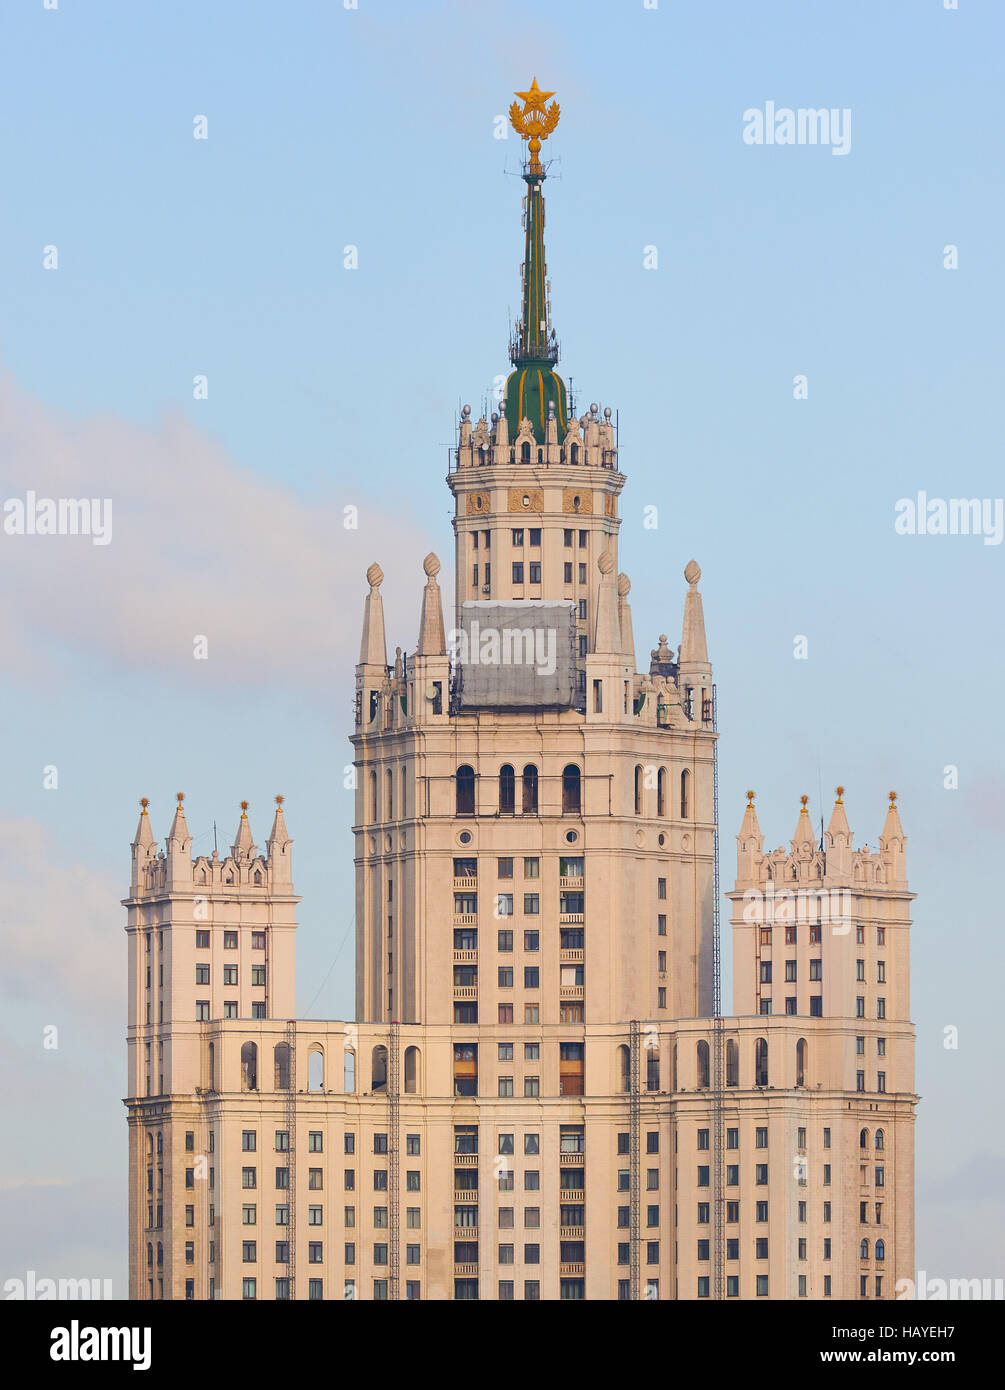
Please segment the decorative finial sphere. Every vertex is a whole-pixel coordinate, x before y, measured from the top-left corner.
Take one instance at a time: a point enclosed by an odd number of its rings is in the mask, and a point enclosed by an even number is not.
[[[631,583],[630,578],[623,572],[619,574],[617,582],[617,591],[620,597],[625,598],[629,593],[631,589]]]
[[[845,789],[843,786],[840,785],[835,788],[837,799],[837,804],[842,804],[843,793]]]
[[[147,797],[143,797],[140,799],[140,803],[142,810],[142,814],[147,814],[147,808],[149,804],[149,800]]]
[[[752,808],[754,804],[755,794],[754,790],[748,789],[746,793],[748,800],[748,806]]]
[[[695,560],[691,560],[685,567],[684,572],[684,577],[690,586],[696,586],[700,579],[701,575],[701,568]]]
[[[597,415],[599,407],[597,403],[593,402],[590,407],[590,412],[591,416],[595,417]]]
[[[554,400],[549,400],[548,418],[551,420],[555,419],[555,404]]]
[[[249,804],[248,800],[242,800],[240,804],[242,812],[242,817],[246,815]]]
[[[471,409],[470,405],[467,404],[463,406],[461,414],[462,414],[462,419],[466,420],[470,419]]]
[[[606,421],[610,421],[612,415],[612,411],[610,407],[605,407],[604,412],[604,416]]]
[[[284,796],[280,794],[277,794],[274,799],[277,807],[280,808],[282,807],[284,800]]]
[[[491,422],[493,425],[497,425],[500,417],[498,412],[491,412]]]
[[[441,569],[441,563],[436,553],[430,552],[425,558],[423,562],[423,568],[426,575],[429,579],[434,579]]]
[[[607,551],[603,551],[598,559],[598,568],[603,575],[608,575],[614,570],[614,557]]]
[[[373,589],[379,588],[384,578],[384,573],[380,565],[376,562],[371,564],[366,573],[366,577],[369,585]]]

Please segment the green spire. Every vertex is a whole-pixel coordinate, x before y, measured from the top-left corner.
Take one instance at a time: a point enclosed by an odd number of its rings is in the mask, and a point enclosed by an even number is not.
[[[531,158],[522,175],[527,185],[522,296],[522,314],[509,350],[514,369],[506,383],[504,408],[511,439],[515,438],[522,418],[530,418],[537,441],[543,443],[552,404],[560,442],[568,431],[568,398],[565,384],[553,369],[558,359],[558,345],[550,321],[543,231],[545,216],[542,186],[546,174],[538,158],[541,138],[546,138],[559,119],[557,102],[547,109],[544,102],[552,93],[540,93],[535,79],[529,92],[515,94],[525,100],[523,110],[514,102],[509,115],[518,134],[530,141]]]

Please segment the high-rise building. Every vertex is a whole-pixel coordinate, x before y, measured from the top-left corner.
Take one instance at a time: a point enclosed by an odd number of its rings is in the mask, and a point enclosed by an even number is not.
[[[388,663],[379,564],[368,570],[355,708],[356,1021],[294,1020],[295,893],[281,797],[263,854],[254,845],[245,804],[231,853],[193,856],[181,796],[164,849],[157,851],[145,802],[134,842],[128,911],[129,975],[130,1292],[133,1298],[496,1299],[892,1298],[897,1278],[913,1277],[913,1028],[909,1021],[909,903],[901,828],[893,794],[877,852],[854,850],[841,794],[819,839],[803,799],[791,848],[765,852],[750,792],[739,836],[734,903],[734,1016],[721,1016],[718,981],[716,700],[695,561],[687,563],[680,646],[661,636],[646,670],[637,672],[627,576],[618,572],[621,474],[611,409],[572,414],[548,309],[540,148],[559,116],[535,82],[510,112],[528,147],[523,305],[511,347],[513,367],[498,412],[473,423],[465,406],[447,481],[454,499],[456,609],[446,633],[435,554],[425,557],[417,646]]]

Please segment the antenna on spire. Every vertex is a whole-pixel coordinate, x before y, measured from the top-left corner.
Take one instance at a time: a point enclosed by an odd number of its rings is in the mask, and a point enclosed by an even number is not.
[[[214,854],[218,854],[217,835],[217,827],[215,819],[213,823],[214,847]]]

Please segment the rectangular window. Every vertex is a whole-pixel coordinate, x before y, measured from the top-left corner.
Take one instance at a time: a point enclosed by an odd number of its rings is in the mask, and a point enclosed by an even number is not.
[[[657,881],[657,897],[661,900],[665,900],[667,896],[667,881],[665,877],[660,877]]]
[[[528,566],[529,574],[529,582],[532,584],[541,584],[541,563],[538,561],[531,561]]]
[[[513,865],[514,861],[511,857],[497,858],[497,876],[502,879],[509,879],[513,877]]]
[[[266,984],[266,969],[265,965],[252,965],[251,970],[252,977],[251,982],[252,986],[257,987],[264,987]]]
[[[540,898],[538,894],[524,894],[524,906],[523,910],[526,915],[537,915],[540,911]]]
[[[210,945],[210,934],[208,930],[196,930],[196,949],[209,949]],[[146,940],[146,945],[148,952],[150,948],[150,938],[148,933]]]
[[[210,984],[210,966],[207,964],[196,964],[196,984],[202,984],[206,985]]]
[[[523,562],[512,562],[512,582],[516,585],[522,585],[524,582],[524,566]]]
[[[514,547],[522,547],[524,544],[524,532],[523,528],[512,528],[512,543]]]
[[[224,949],[238,949],[238,933],[235,931],[224,931]]]
[[[571,585],[573,581],[573,564],[567,561],[563,566],[564,572],[563,578],[566,585]]]
[[[564,529],[563,534],[563,545],[566,547],[573,547],[573,529]]]

